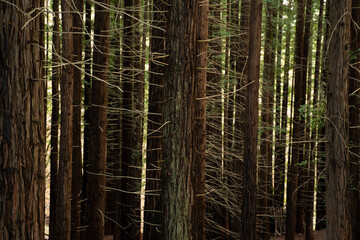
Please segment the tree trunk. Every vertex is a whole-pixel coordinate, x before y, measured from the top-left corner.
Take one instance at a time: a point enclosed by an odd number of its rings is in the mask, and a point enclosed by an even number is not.
[[[273,122],[273,107],[275,75],[275,62],[276,40],[276,26],[275,19],[277,14],[276,7],[274,3],[267,2],[266,7],[266,24],[264,54],[264,72],[263,76],[264,78],[261,97],[262,101],[262,128],[263,126],[261,137],[261,156],[259,166],[259,194],[260,203],[258,211],[265,217],[261,217],[263,228],[261,235],[261,239],[268,239],[270,230],[269,219],[269,207],[268,194],[270,194],[270,175],[272,167],[272,162]]]
[[[56,240],[66,240],[70,239],[71,229],[71,196],[72,160],[72,144],[73,122],[73,68],[70,64],[66,64],[62,68],[61,85],[60,83],[61,95],[61,117],[60,140],[59,168],[58,172],[57,187],[58,194],[55,227],[55,231],[54,236]],[[73,27],[73,17],[71,12],[72,8],[69,2],[63,1],[61,2],[62,20],[62,57],[66,63],[71,63],[73,54],[73,39],[72,35]]]
[[[349,58],[350,24],[351,0],[332,0],[330,8],[330,28],[331,36],[329,48],[329,76],[327,94],[327,105],[326,138],[327,138],[326,149],[327,192],[326,201],[327,224],[326,235],[328,240],[337,239],[351,239],[350,208],[349,202],[350,192],[350,176],[349,172],[350,166],[348,147],[349,129],[349,122],[348,81],[349,69],[348,64]]]
[[[350,153],[351,185],[351,213],[352,235],[352,240],[360,239],[360,216],[356,213],[360,212],[360,196],[359,189],[360,185],[359,172],[360,139],[359,118],[359,108],[360,102],[358,98],[359,94],[357,91],[360,86],[358,80],[360,77],[358,70],[360,68],[358,51],[360,48],[359,30],[355,24],[352,24],[351,33],[351,48],[352,56],[349,81],[349,122],[350,126],[349,135]],[[355,23],[360,24],[360,1],[352,1],[352,18]]]
[[[283,187],[284,177],[285,172],[284,169],[285,164],[285,160],[282,156],[282,151],[283,145],[282,132],[285,130],[284,127],[286,123],[283,125],[284,120],[280,118],[285,117],[287,120],[287,115],[281,114],[282,107],[281,104],[281,87],[282,79],[281,81],[282,69],[282,47],[283,25],[283,11],[284,5],[283,0],[279,1],[278,25],[278,29],[277,36],[278,40],[277,45],[276,68],[276,72],[275,76],[276,80],[276,108],[275,131],[275,141],[277,144],[275,145],[274,164],[274,189],[273,208],[282,208],[284,200],[284,191]],[[283,83],[285,90],[285,80]]]
[[[85,5],[86,16],[85,25],[86,33],[84,38],[85,52],[85,57],[84,61],[85,63],[84,70],[85,74],[84,79],[84,98],[83,102],[84,106],[84,119],[83,154],[83,167],[82,190],[82,195],[83,199],[87,199],[88,196],[87,191],[88,168],[89,160],[90,138],[90,118],[91,96],[91,77],[92,56],[91,33],[92,29],[91,10],[92,5],[89,0],[86,0]],[[82,209],[82,225],[84,226],[86,225],[87,209],[87,201],[83,201],[81,209]],[[82,233],[81,239],[85,239],[85,230]]]
[[[82,177],[82,159],[81,136],[81,105],[82,93],[81,95],[82,73],[81,69],[82,67],[82,55],[83,23],[82,19],[84,6],[84,0],[77,0],[73,6],[76,10],[73,14],[73,40],[74,50],[73,61],[78,64],[74,65],[73,106],[73,144],[72,167],[72,181],[71,218],[71,240],[80,240],[80,233],[78,229],[81,225],[81,208],[79,203],[81,199]]]
[[[128,226],[120,231],[123,239],[140,239],[140,197],[141,175],[141,137],[138,135],[142,133],[141,116],[138,103],[142,103],[142,96],[143,87],[136,78],[140,68],[138,55],[140,54],[140,35],[136,25],[137,25],[139,17],[139,0],[124,0],[124,8],[126,12],[123,18],[124,22],[122,62],[123,66],[123,107],[125,110],[122,116],[122,153],[121,170],[122,174],[121,189],[123,191],[121,194],[121,226]]]
[[[106,111],[108,99],[108,74],[109,52],[109,38],[108,33],[110,25],[109,11],[101,5],[96,4],[95,9],[94,34],[94,43],[98,44],[93,56],[93,78],[91,96],[92,105],[90,111],[90,132],[91,130],[87,183],[88,202],[87,221],[86,239],[102,240],[104,237],[104,225],[105,199],[105,176],[106,154],[107,115]],[[109,0],[104,0],[100,2],[105,5],[109,5]]]
[[[246,97],[244,135],[244,139],[247,143],[244,149],[244,173],[243,177],[244,181],[242,213],[242,231],[241,233],[242,239],[255,240],[256,238],[256,212],[257,170],[257,152],[258,118],[258,107],[259,85],[260,59],[261,37],[261,28],[262,6],[261,0],[253,0],[251,3],[250,14],[249,47],[248,83]]]
[[[163,116],[165,124],[163,131],[163,155],[164,163],[162,169],[162,183],[163,187],[162,196],[163,230],[163,239],[205,239],[205,174],[204,169],[205,165],[206,129],[205,99],[207,55],[208,13],[208,1],[203,2],[186,0],[187,1],[177,0],[172,2],[169,14],[169,22],[167,34],[167,52],[169,56],[168,63],[167,80],[164,85],[164,95]],[[183,23],[178,25],[179,21]]]
[[[326,229],[326,179],[325,164],[326,158],[325,145],[325,141],[321,141],[319,144],[317,154],[318,154],[317,167],[317,193],[316,197],[317,201],[316,212],[316,230]],[[323,46],[321,61],[321,72],[320,79],[319,88],[321,87],[323,93],[319,97],[319,102],[325,102],[325,88],[327,80],[327,62],[328,58],[327,51],[330,27],[329,29],[330,6],[330,2],[328,0],[326,3],[325,17],[323,21],[326,25],[325,29],[325,33],[323,41]],[[325,137],[325,123],[318,131],[318,135],[320,139]]]
[[[320,71],[320,57],[322,44],[321,39],[322,38],[323,16],[324,1],[320,0],[318,26],[316,45],[315,65],[314,76],[314,85],[313,108],[313,112],[316,112],[315,109],[320,109],[319,102],[319,97]],[[305,218],[306,226],[306,231],[305,240],[313,240],[314,236],[313,235],[313,204],[314,200],[312,196],[308,201]],[[310,159],[312,165],[315,166],[315,156],[316,148],[315,144],[318,140],[318,126],[314,125],[316,126],[312,126],[312,130],[310,148]],[[310,182],[308,186],[309,189],[314,189],[315,179]],[[317,111],[317,115],[313,116],[313,118],[318,118],[321,111]]]
[[[61,75],[61,68],[57,67],[60,62],[59,55],[61,55],[60,51],[59,18],[59,0],[53,0],[53,10],[54,14],[53,23],[54,21],[53,30],[53,37],[52,72],[52,103],[51,126],[51,133],[50,144],[51,148],[50,157],[50,209],[49,232],[49,239],[53,240],[55,236],[54,237],[55,224],[56,220],[57,198],[57,190],[56,190],[58,170],[58,151],[59,115],[59,83]]]
[[[304,28],[304,13],[305,7],[304,0],[299,0],[297,7],[296,33],[295,46],[295,54],[294,58],[295,64],[295,92],[294,107],[293,128],[292,159],[289,165],[288,176],[286,219],[286,240],[295,240],[296,215],[296,211],[298,180],[299,167],[298,166],[300,159],[303,144],[297,142],[301,137],[303,127],[300,118],[300,114],[299,110],[302,104],[304,105],[305,98],[303,73],[302,69],[303,67],[302,63],[304,38],[303,36]]]
[[[0,161],[1,165],[0,176],[0,240],[44,239],[45,210],[45,143],[46,145],[44,118],[45,113],[44,106],[45,87],[42,72],[44,54],[40,45],[43,41],[40,27],[43,23],[38,11],[44,7],[39,0],[23,1],[4,2],[0,2],[0,30],[0,80]],[[26,9],[29,15],[25,15],[16,8]],[[28,21],[31,17],[32,21]]]
[[[153,22],[157,27],[153,27],[151,30],[150,45],[150,52],[152,57],[150,61],[149,94],[148,134],[147,138],[146,177],[145,210],[144,240],[161,239],[161,227],[160,200],[160,195],[161,193],[159,183],[161,176],[161,165],[162,156],[161,149],[162,127],[163,123],[162,116],[163,91],[165,68],[164,57],[165,59],[165,32],[161,30],[166,28],[166,17],[163,12],[166,12],[168,7],[162,0],[157,0],[153,2]]]

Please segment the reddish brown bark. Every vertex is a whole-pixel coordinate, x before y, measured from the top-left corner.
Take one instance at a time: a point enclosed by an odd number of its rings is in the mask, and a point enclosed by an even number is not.
[[[164,14],[168,7],[162,0],[153,1],[153,8],[154,10],[153,21],[157,28],[151,28],[150,47],[150,51],[152,58],[150,63],[149,92],[149,104],[148,127],[146,167],[147,167],[146,175],[145,214],[144,239],[148,240],[161,238],[161,227],[160,200],[160,195],[161,193],[159,183],[161,176],[161,165],[162,155],[161,150],[162,126],[163,122],[161,114],[162,113],[163,91],[165,68],[164,62],[165,54],[165,32],[161,30],[166,28],[166,17]]]
[[[93,78],[91,96],[92,105],[90,111],[90,129],[91,133],[90,142],[87,184],[88,203],[87,204],[87,220],[86,239],[100,240],[104,238],[104,226],[105,198],[105,176],[106,154],[107,111],[106,110],[108,99],[108,74],[109,52],[109,38],[108,34],[110,22],[110,15],[109,10],[97,4],[95,8],[94,35],[94,42],[97,43],[97,48],[93,54]],[[109,4],[109,0],[103,0],[101,3],[105,5]]]
[[[327,222],[326,235],[328,240],[347,239],[351,239],[350,207],[349,203],[350,191],[350,173],[349,175],[350,164],[348,148],[349,132],[349,122],[348,81],[349,69],[348,65],[349,59],[350,25],[351,0],[332,0],[330,8],[330,31],[331,35],[329,49],[329,59],[328,63],[329,69],[329,75],[327,93],[326,149],[326,173],[327,184],[326,207]]]
[[[46,141],[44,119],[45,111],[44,107],[45,87],[43,79],[43,69],[44,55],[42,51],[43,36],[41,32],[42,20],[39,11],[44,7],[39,0],[29,1],[0,2],[0,77],[1,81],[0,88],[0,188],[0,239],[6,240],[35,239],[44,239],[45,210],[45,147]],[[18,8],[28,11],[28,16],[21,12]],[[33,21],[28,21],[30,17]]]
[[[71,163],[72,159],[72,145],[73,113],[73,66],[67,64],[62,67],[61,85],[60,83],[61,95],[61,117],[60,140],[59,166],[57,184],[57,189],[58,193],[57,204],[54,238],[58,240],[65,240],[70,239],[71,227],[71,189],[72,167]],[[61,2],[62,18],[62,57],[66,63],[72,62],[73,50],[73,40],[72,36],[73,26],[73,18],[69,2],[63,1]]]
[[[81,136],[81,103],[82,93],[81,95],[82,74],[81,70],[82,66],[82,54],[83,24],[82,20],[84,5],[84,0],[76,0],[73,7],[77,10],[73,14],[73,40],[74,50],[73,61],[78,64],[74,66],[73,107],[73,144],[72,167],[72,182],[71,217],[71,239],[76,240],[80,239],[80,231],[77,230],[81,225],[81,210],[79,201],[81,200],[82,176],[82,159]]]
[[[206,121],[205,112],[205,101],[207,44],[208,2],[192,1],[188,0],[184,1],[177,0],[172,2],[169,14],[169,22],[167,36],[168,69],[166,75],[168,80],[164,84],[164,95],[163,116],[165,124],[163,132],[163,155],[164,163],[162,169],[162,185],[163,239],[205,239],[205,208],[204,204],[205,192],[205,176],[204,172],[205,162],[205,125]],[[178,25],[179,21],[183,23]]]
[[[300,118],[300,108],[305,102],[305,97],[303,73],[302,69],[303,67],[302,63],[304,38],[303,34],[304,30],[304,24],[305,4],[304,0],[299,0],[297,6],[297,13],[296,28],[294,66],[295,64],[295,89],[294,108],[292,144],[292,157],[288,172],[287,204],[286,213],[286,240],[294,240],[295,236],[296,218],[296,212],[298,180],[299,167],[298,166],[302,149],[302,144],[298,142],[301,137],[303,127]]]
[[[360,217],[358,214],[360,211],[360,197],[359,188],[360,186],[359,172],[360,138],[360,131],[359,127],[360,123],[359,118],[359,107],[360,103],[358,90],[360,86],[358,80],[360,77],[358,70],[360,66],[358,53],[360,46],[359,30],[354,23],[352,24],[351,33],[351,64],[349,82],[349,122],[350,126],[349,133],[350,156],[351,192],[351,213],[352,235],[352,240],[360,239],[360,230],[359,226],[360,222]],[[353,0],[352,3],[352,18],[355,23],[360,24],[360,2]]]
[[[59,83],[61,75],[61,68],[55,66],[59,65],[60,46],[59,23],[59,0],[53,0],[53,8],[54,16],[53,20],[54,24],[53,29],[53,39],[52,80],[52,103],[51,126],[51,136],[50,143],[51,147],[50,158],[50,211],[49,234],[49,238],[52,240],[54,237],[56,214],[57,204],[56,206],[57,195],[56,184],[57,186],[58,157],[59,151],[58,147],[59,141],[58,142],[59,124]]]
[[[256,210],[257,172],[257,152],[258,118],[259,77],[260,65],[261,32],[262,5],[261,0],[254,0],[251,2],[250,15],[249,45],[248,72],[248,83],[246,95],[245,116],[244,135],[244,139],[247,143],[244,147],[244,170],[243,177],[244,181],[242,211],[242,231],[241,233],[242,239],[255,240],[256,238]]]

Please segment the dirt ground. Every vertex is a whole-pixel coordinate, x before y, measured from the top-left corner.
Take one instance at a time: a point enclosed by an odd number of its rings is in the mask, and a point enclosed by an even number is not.
[[[326,232],[325,230],[320,230],[322,231],[315,231],[314,234],[314,240],[325,240]],[[285,239],[285,235],[281,235],[283,236],[279,236],[270,238],[270,240],[283,240]],[[298,240],[304,240],[305,238],[305,234],[297,234],[295,239]]]

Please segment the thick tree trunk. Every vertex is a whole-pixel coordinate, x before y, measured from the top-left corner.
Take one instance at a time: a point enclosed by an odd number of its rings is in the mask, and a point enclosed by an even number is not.
[[[55,231],[54,236],[56,240],[65,240],[70,239],[71,227],[71,197],[72,161],[72,150],[73,116],[73,68],[70,64],[66,64],[62,68],[61,85],[60,83],[61,95],[61,117],[60,140],[59,168],[58,173],[57,189],[58,193],[55,225]],[[73,40],[72,36],[73,26],[73,17],[71,11],[71,7],[69,2],[63,1],[61,2],[62,18],[62,57],[66,63],[71,63],[73,55]]]
[[[162,152],[161,148],[162,128],[163,122],[162,117],[163,87],[165,79],[165,65],[164,61],[165,55],[165,32],[161,30],[166,28],[166,13],[168,6],[164,1],[160,0],[153,1],[153,24],[158,26],[151,29],[150,46],[150,52],[152,57],[150,61],[149,94],[148,134],[147,138],[146,177],[145,210],[144,240],[161,239],[161,227],[160,200],[160,195],[161,193],[159,183],[161,176],[161,170]]]
[[[348,148],[349,128],[349,122],[348,81],[349,69],[348,65],[349,59],[350,25],[351,0],[332,0],[330,8],[330,28],[331,36],[329,48],[329,76],[327,94],[327,107],[326,136],[327,140],[326,147],[326,154],[327,187],[326,204],[327,222],[326,235],[328,240],[351,239],[350,208],[349,202],[350,192],[350,173],[349,175],[350,164]]]
[[[106,113],[108,98],[108,74],[109,52],[109,37],[108,33],[110,24],[109,11],[101,5],[96,4],[95,9],[94,34],[94,43],[97,43],[97,47],[94,51],[93,58],[93,78],[91,96],[92,105],[90,111],[90,127],[91,135],[90,139],[89,160],[87,176],[87,192],[88,196],[87,211],[87,223],[88,227],[86,231],[86,239],[102,240],[104,237],[104,225],[105,199],[105,176],[106,154],[107,111]],[[103,0],[101,3],[105,5],[109,5],[109,0]]]
[[[5,2],[0,2],[0,30],[0,80],[0,162],[0,239],[7,240],[27,240],[44,239],[45,207],[45,148],[44,101],[45,87],[42,74],[43,60],[42,46],[38,47],[43,41],[40,27],[42,19],[39,15],[39,10],[43,8],[40,0],[30,1],[13,1],[12,4]],[[27,16],[16,8],[34,12]],[[33,21],[28,21],[30,17]]]
[[[244,135],[244,141],[248,142],[244,148],[244,173],[243,177],[244,181],[242,213],[242,231],[241,233],[242,239],[255,240],[256,238],[256,202],[257,180],[257,152],[258,118],[259,77],[260,65],[261,33],[262,4],[260,0],[253,0],[251,3],[250,14],[249,47],[248,83],[246,97]]]
[[[305,102],[304,82],[302,69],[303,67],[302,63],[304,38],[303,34],[304,30],[304,15],[305,5],[304,0],[299,0],[297,6],[296,34],[295,45],[295,54],[294,58],[295,64],[295,91],[294,108],[293,127],[292,159],[289,165],[288,176],[287,195],[286,228],[286,240],[294,240],[295,236],[296,218],[296,211],[298,180],[299,167],[298,166],[300,159],[303,144],[299,143],[301,136],[303,127],[299,115],[300,114],[299,109]]]
[[[61,55],[60,50],[60,40],[59,29],[60,25],[59,20],[59,0],[53,0],[53,8],[54,16],[53,20],[54,24],[53,29],[53,42],[52,75],[52,102],[51,125],[51,133],[50,144],[51,148],[50,157],[50,210],[49,233],[49,237],[51,240],[54,239],[54,235],[56,216],[56,211],[57,207],[56,203],[57,199],[57,190],[56,190],[58,170],[58,148],[59,140],[58,142],[59,124],[59,83],[61,75],[61,68],[57,67],[60,62],[59,56]]]
[[[163,116],[165,124],[163,132],[163,155],[164,163],[162,169],[162,185],[163,239],[205,239],[205,175],[204,171],[205,163],[206,118],[205,111],[206,69],[207,62],[208,2],[176,0],[172,2],[169,14],[169,22],[167,35],[168,70],[166,74],[167,78],[164,85],[164,95]]]
[[[83,23],[82,19],[84,6],[84,0],[76,0],[74,6],[75,11],[73,14],[73,38],[74,52],[73,59],[74,63],[78,63],[74,67],[73,111],[73,144],[72,167],[72,181],[71,218],[71,240],[80,240],[80,233],[78,229],[81,225],[81,209],[79,202],[81,199],[82,177],[82,159],[81,136],[81,105],[82,93],[81,95],[82,74],[81,70],[82,66],[82,55]]]

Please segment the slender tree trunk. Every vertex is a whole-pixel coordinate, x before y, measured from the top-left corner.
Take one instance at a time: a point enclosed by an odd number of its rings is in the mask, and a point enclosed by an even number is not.
[[[83,23],[82,19],[84,6],[84,0],[77,0],[74,5],[73,20],[73,40],[74,50],[73,61],[78,64],[74,65],[73,106],[73,144],[72,167],[72,181],[71,218],[71,240],[80,240],[80,233],[78,229],[81,225],[81,208],[79,202],[81,199],[82,177],[82,159],[81,136],[81,105],[82,93],[81,95],[82,74],[81,70],[82,66],[82,55]]]
[[[84,106],[84,119],[83,154],[83,167],[82,190],[82,198],[86,200],[88,196],[87,191],[88,168],[89,162],[90,136],[91,136],[90,129],[90,122],[91,88],[91,75],[92,57],[91,34],[92,29],[91,12],[91,4],[89,0],[85,0],[85,4],[86,18],[85,23],[85,27],[86,33],[84,38],[85,52],[85,60],[84,58],[85,65],[84,70],[85,74],[84,79],[84,98],[83,102]],[[87,201],[83,201],[81,209],[82,209],[82,225],[84,226],[86,225],[87,209]],[[85,240],[85,231],[83,231],[81,238]]]
[[[167,80],[164,85],[164,95],[163,116],[165,124],[163,131],[163,154],[164,164],[162,168],[162,187],[163,239],[205,239],[205,174],[204,169],[205,165],[206,129],[205,99],[207,55],[208,19],[208,1],[203,2],[186,0],[186,1],[177,0],[172,2],[169,14],[169,22],[167,34],[167,52],[169,56],[168,63]],[[182,24],[178,24],[181,19]]]
[[[43,42],[41,33],[42,17],[38,17],[43,6],[40,0],[22,1],[0,2],[0,50],[0,80],[0,161],[1,165],[0,176],[0,239],[6,240],[39,239],[44,239],[45,210],[45,147],[46,141],[44,119],[45,112],[44,105],[45,87],[43,79],[43,58],[42,47]],[[16,8],[27,10],[30,15],[26,15]],[[32,21],[28,21],[31,17]]]
[[[142,133],[141,119],[141,114],[137,111],[139,107],[138,103],[141,102],[142,86],[136,78],[138,75],[140,65],[138,56],[140,53],[140,36],[137,27],[139,16],[139,0],[124,0],[124,8],[126,12],[124,15],[123,48],[122,61],[124,71],[123,74],[123,107],[125,110],[122,116],[122,154],[121,169],[123,178],[121,182],[121,190],[124,190],[121,194],[121,226],[128,226],[121,230],[121,237],[125,239],[140,239],[140,214],[139,210],[140,206],[141,166],[141,152],[139,146],[141,150],[141,137],[138,135]]]
[[[300,114],[299,110],[302,104],[304,106],[305,96],[302,69],[303,46],[304,40],[303,34],[304,30],[304,13],[305,7],[304,0],[299,0],[297,7],[296,33],[295,46],[295,54],[294,58],[295,64],[295,91],[294,108],[292,144],[292,159],[289,165],[288,176],[287,194],[286,229],[286,240],[295,240],[296,215],[296,211],[298,180],[299,167],[298,166],[300,159],[302,147],[303,144],[296,142],[300,140],[303,128],[301,122],[299,115]]]
[[[318,25],[316,45],[315,67],[314,74],[314,87],[313,108],[314,110],[320,108],[319,104],[318,106],[319,100],[320,68],[320,62],[322,42],[321,41],[322,37],[323,19],[324,5],[324,1],[320,0]],[[314,201],[310,197],[307,207],[305,219],[306,223],[306,231],[305,240],[313,240],[313,204],[308,204]],[[315,162],[315,153],[316,149],[315,142],[317,142],[318,136],[318,127],[313,125],[311,138],[310,159],[311,162]],[[315,179],[308,184],[309,189],[314,189]],[[320,116],[312,116],[317,118]],[[318,110],[318,115],[320,112]]]
[[[317,154],[318,154],[317,165],[317,194],[316,199],[317,204],[316,209],[316,230],[326,229],[326,180],[325,163],[326,159],[325,144],[325,125],[318,129],[318,135],[321,140],[319,144]],[[320,90],[322,87],[322,94],[319,95],[319,102],[325,101],[325,88],[327,80],[327,59],[327,50],[328,42],[330,31],[329,25],[330,9],[330,3],[328,0],[326,3],[325,17],[323,21],[326,24],[324,37],[323,42],[323,46],[321,61],[321,70],[319,88]]]
[[[357,215],[360,211],[360,195],[359,191],[360,183],[359,174],[360,136],[359,106],[360,102],[358,98],[359,96],[357,92],[360,86],[358,80],[360,77],[358,70],[360,68],[358,51],[360,48],[359,28],[354,24],[352,24],[351,33],[351,51],[353,54],[351,64],[349,82],[349,122],[350,126],[349,135],[350,152],[349,157],[350,157],[351,181],[351,213],[352,235],[352,240],[360,239],[360,216]],[[360,24],[360,1],[352,1],[352,18],[355,23]]]
[[[264,80],[262,90],[262,128],[263,126],[261,137],[261,155],[259,167],[259,191],[263,194],[259,194],[260,198],[259,210],[258,211],[262,213],[264,217],[261,217],[263,227],[261,235],[261,239],[268,239],[270,230],[269,219],[269,207],[268,194],[270,194],[270,174],[272,163],[272,158],[273,120],[273,107],[275,75],[276,28],[275,18],[277,14],[275,4],[267,1],[266,8],[266,21],[264,61]]]
[[[283,186],[285,170],[284,170],[285,162],[281,154],[282,148],[282,143],[283,139],[281,137],[284,130],[283,120],[281,119],[284,115],[281,115],[282,106],[281,105],[281,86],[282,82],[281,78],[282,74],[282,47],[283,25],[283,10],[284,6],[283,4],[283,0],[279,0],[278,24],[277,39],[276,73],[275,75],[276,81],[276,108],[275,131],[275,141],[277,144],[275,145],[274,164],[274,189],[273,208],[283,208],[284,192]],[[284,88],[285,90],[285,82],[283,82]],[[285,115],[285,120],[288,117]]]
[[[153,3],[153,23],[156,27],[151,28],[150,47],[150,52],[152,57],[150,61],[149,94],[148,135],[147,138],[147,155],[146,159],[147,163],[146,180],[145,207],[145,211],[144,240],[161,239],[161,227],[160,200],[160,195],[161,193],[159,183],[161,176],[162,145],[161,144],[163,122],[162,117],[163,89],[165,69],[165,64],[164,60],[165,56],[165,32],[161,29],[166,29],[166,13],[168,6],[163,0],[155,0]]]
[[[244,140],[248,143],[244,149],[244,173],[243,177],[244,181],[242,213],[242,231],[241,233],[242,239],[255,240],[256,238],[256,212],[257,170],[257,152],[258,118],[258,107],[259,85],[260,59],[261,37],[261,28],[262,6],[261,0],[253,0],[251,3],[250,17],[249,44],[248,86],[247,87],[245,111]]]
[[[65,240],[70,239],[71,227],[71,198],[72,160],[73,112],[73,67],[68,63],[71,63],[73,58],[73,39],[72,35],[73,27],[73,19],[71,6],[69,2],[63,1],[61,3],[62,19],[62,54],[63,62],[67,63],[62,68],[61,85],[60,83],[61,95],[61,117],[60,140],[59,168],[58,173],[57,190],[58,192],[55,231],[54,236],[56,240]]]
[[[91,134],[90,141],[88,173],[87,180],[88,207],[87,216],[87,223],[88,227],[86,231],[86,239],[102,240],[104,237],[104,227],[105,197],[105,176],[106,154],[107,111],[106,113],[108,98],[108,76],[109,48],[110,42],[108,33],[110,23],[109,10],[98,4],[95,7],[94,36],[94,41],[97,45],[97,49],[94,51],[93,58],[94,66],[91,96],[92,105],[90,111],[90,128]],[[106,6],[109,4],[109,0],[104,0],[100,2]]]
[[[335,0],[331,2],[330,11],[330,31],[332,34],[329,47],[329,77],[327,93],[327,110],[326,133],[327,142],[326,145],[326,153],[327,189],[326,202],[327,224],[326,235],[328,240],[337,239],[351,239],[350,208],[349,202],[350,192],[350,173],[349,175],[350,163],[348,150],[349,128],[349,122],[348,81],[349,69],[348,65],[349,59],[349,52],[348,45],[350,42],[350,24],[351,0]]]
[[[59,122],[59,83],[61,75],[61,68],[57,67],[60,63],[59,56],[61,55],[60,50],[59,17],[59,0],[53,0],[53,8],[54,16],[53,20],[54,24],[53,29],[53,35],[52,74],[52,103],[51,126],[51,134],[50,143],[51,147],[50,158],[50,209],[49,232],[49,237],[51,240],[55,238],[54,234],[56,218],[57,200],[57,190],[56,190],[58,170],[58,144]]]
[[[302,82],[302,97],[301,95],[302,102],[300,106],[305,106],[306,102],[306,93],[311,92],[310,89],[307,89],[307,80],[309,52],[311,37],[312,33],[311,29],[312,13],[312,0],[306,0],[306,13],[304,34],[303,43],[303,48],[301,68]],[[299,168],[298,181],[298,194],[296,208],[296,233],[304,233],[304,213],[306,206],[306,202],[307,194],[306,196],[307,169],[304,165],[300,164]],[[299,138],[294,140],[297,141],[304,142],[299,144],[298,145],[300,150],[299,153],[299,163],[303,162],[308,161],[306,153],[307,153],[307,144],[310,138],[309,139],[310,134],[306,130],[305,122],[306,116],[306,112],[303,112],[300,121],[301,132]],[[296,112],[298,110],[295,108]],[[309,104],[306,105],[309,106]]]

